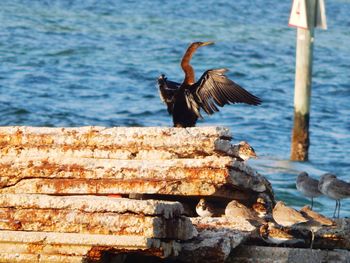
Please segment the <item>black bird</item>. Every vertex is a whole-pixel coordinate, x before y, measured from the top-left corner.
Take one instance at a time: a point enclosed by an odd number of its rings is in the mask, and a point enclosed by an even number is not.
[[[190,61],[197,48],[213,44],[215,42],[194,42],[189,46],[182,59],[181,66],[185,74],[184,80],[181,84],[176,82],[170,81],[162,74],[158,79],[158,83],[161,100],[166,103],[168,112],[173,116],[174,127],[194,127],[198,118],[202,118],[200,112],[200,108],[210,115],[220,110],[216,106],[222,107],[227,104],[236,103],[244,103],[252,105],[258,105],[262,103],[261,99],[253,95],[228,78],[225,74],[228,70],[224,68],[206,70],[197,82],[195,82],[194,68],[190,65]]]

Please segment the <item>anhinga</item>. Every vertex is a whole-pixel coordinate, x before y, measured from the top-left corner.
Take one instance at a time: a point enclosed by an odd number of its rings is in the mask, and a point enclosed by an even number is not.
[[[196,83],[195,81],[194,68],[190,65],[190,61],[197,48],[213,44],[215,42],[194,42],[189,46],[182,59],[181,66],[185,74],[184,80],[182,84],[176,82],[170,81],[162,74],[158,79],[158,83],[161,100],[166,103],[168,111],[173,117],[174,127],[191,127],[195,126],[197,119],[202,117],[200,113],[200,107],[209,115],[219,111],[218,106],[223,107],[224,105],[234,103],[244,103],[252,105],[257,105],[261,104],[261,99],[253,95],[225,76],[227,69],[223,68],[207,70]]]

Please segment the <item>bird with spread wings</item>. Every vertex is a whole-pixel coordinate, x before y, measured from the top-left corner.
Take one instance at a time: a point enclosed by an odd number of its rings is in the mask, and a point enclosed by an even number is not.
[[[203,75],[195,82],[194,68],[190,65],[190,61],[195,51],[200,47],[213,44],[213,42],[194,42],[189,46],[182,59],[181,66],[185,74],[185,78],[182,84],[169,80],[162,74],[158,79],[158,85],[161,100],[167,105],[167,110],[173,117],[174,127],[194,127],[198,119],[203,117],[200,112],[201,108],[209,115],[219,111],[218,106],[222,107],[227,104],[242,103],[253,105],[260,105],[262,101],[258,98],[228,78],[225,74],[228,70],[224,68],[206,70]]]

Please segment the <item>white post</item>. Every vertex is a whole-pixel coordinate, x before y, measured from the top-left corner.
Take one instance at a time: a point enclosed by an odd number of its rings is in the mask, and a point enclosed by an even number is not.
[[[313,47],[314,39],[314,30],[316,15],[317,0],[306,0],[306,6],[308,29],[298,28],[297,31],[296,65],[295,82],[294,107],[294,124],[292,137],[291,156],[291,160],[302,161],[308,160],[309,136],[310,99],[311,94],[312,72]]]

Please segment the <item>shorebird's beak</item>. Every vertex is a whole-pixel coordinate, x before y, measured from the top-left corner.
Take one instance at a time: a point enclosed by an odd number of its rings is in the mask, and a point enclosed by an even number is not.
[[[216,42],[209,41],[207,42],[202,42],[200,46],[205,46],[214,44]]]
[[[255,152],[253,148],[251,148],[250,157],[255,159],[259,158],[258,157]]]

